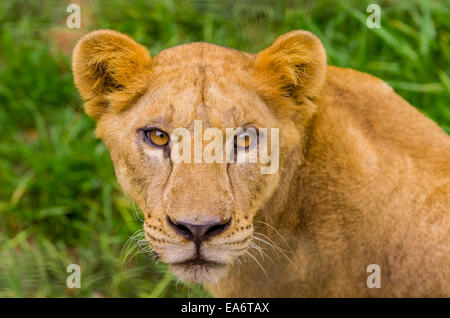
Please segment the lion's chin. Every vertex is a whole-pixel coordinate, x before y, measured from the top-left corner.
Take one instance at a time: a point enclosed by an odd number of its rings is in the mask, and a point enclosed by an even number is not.
[[[218,282],[228,271],[229,265],[225,264],[209,262],[200,263],[196,262],[185,262],[183,263],[170,264],[169,269],[182,281],[189,282],[193,282],[203,284],[213,284]]]

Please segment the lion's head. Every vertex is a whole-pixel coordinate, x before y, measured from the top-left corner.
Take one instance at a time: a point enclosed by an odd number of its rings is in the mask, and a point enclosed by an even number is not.
[[[294,31],[280,37],[268,48],[255,55],[206,43],[191,43],[164,50],[152,59],[148,51],[129,37],[114,31],[102,30],[90,33],[81,39],[74,50],[73,63],[75,82],[85,102],[85,111],[97,121],[97,134],[105,143],[110,151],[118,180],[126,194],[138,204],[145,217],[144,228],[147,239],[154,252],[183,280],[202,282],[216,282],[238,257],[245,254],[252,240],[253,220],[258,211],[277,189],[288,157],[301,164],[306,132],[315,110],[314,98],[318,95],[325,77],[326,59],[324,50],[319,40],[309,32]],[[266,136],[270,156],[277,153],[278,166],[269,173],[262,173],[261,167],[273,167],[273,157],[268,161],[246,162],[213,161],[195,156],[210,153],[215,159],[248,151],[262,140],[263,127],[269,136],[273,128],[279,128],[279,140],[275,148],[271,147],[273,139]],[[192,153],[183,148],[181,155],[189,160],[181,161],[172,159],[174,144],[188,137],[174,136],[174,131],[180,127],[191,133]],[[231,145],[232,151],[219,152],[220,146],[229,149],[226,139],[221,140],[213,133],[208,133],[208,128],[217,128],[225,137],[227,128],[236,129]],[[252,128],[257,132],[254,136],[238,129]],[[211,150],[211,144],[219,147]]]

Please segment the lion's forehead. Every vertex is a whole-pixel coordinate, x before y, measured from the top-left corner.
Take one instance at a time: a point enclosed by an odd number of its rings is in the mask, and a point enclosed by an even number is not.
[[[134,110],[139,117],[139,122],[151,121],[157,119],[167,124],[169,129],[184,127],[192,127],[195,120],[202,120],[204,127],[235,128],[249,122],[264,121],[268,113],[265,105],[260,98],[251,81],[251,73],[247,68],[222,61],[212,62],[208,59],[201,60],[194,58],[190,64],[180,65],[176,62],[169,64],[158,63],[153,70],[153,77],[148,90]]]
[[[207,63],[213,65],[218,65],[226,63],[236,66],[239,64],[239,67],[243,69],[251,68],[254,60],[254,55],[245,52],[208,43],[200,42],[193,42],[195,43],[184,44],[173,47],[162,51],[154,58],[153,63],[154,66],[175,64],[180,65],[187,65],[201,63]]]

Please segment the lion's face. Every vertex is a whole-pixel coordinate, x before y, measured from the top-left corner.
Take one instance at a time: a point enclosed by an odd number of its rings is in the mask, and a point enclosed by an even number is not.
[[[267,57],[260,55],[256,56],[204,43],[196,43],[175,47],[162,52],[153,60],[146,56],[141,46],[120,34],[109,31],[98,31],[80,41],[74,53],[74,69],[76,83],[86,101],[86,112],[98,119],[97,134],[105,143],[110,151],[118,180],[127,195],[138,204],[145,217],[144,228],[148,242],[161,261],[167,263],[175,274],[182,280],[202,282],[216,282],[240,256],[245,255],[252,241],[253,221],[255,215],[276,190],[280,181],[280,174],[289,153],[302,146],[303,127],[299,127],[312,113],[312,104],[305,99],[305,109],[299,111],[291,110],[302,97],[299,90],[293,91],[294,84],[266,82],[268,63],[274,68],[279,61],[267,61]],[[183,140],[174,131],[183,127],[191,136],[191,154],[184,157],[184,161],[175,160],[173,150]],[[238,156],[259,148],[261,142],[265,142],[271,159],[264,162],[260,160],[237,162]],[[110,62],[111,55],[101,51],[101,46],[110,45],[121,50],[120,62]],[[209,134],[210,127],[223,133],[223,140]],[[279,139],[271,139],[272,128],[279,129]],[[227,141],[227,129],[234,129],[236,133]],[[261,172],[264,167],[274,167],[275,161],[277,166],[266,174]],[[239,128],[250,129],[253,135],[240,132]],[[287,106],[282,109],[273,109],[282,104]],[[211,161],[207,154],[211,154],[216,160]],[[188,150],[183,147],[182,156]]]
[[[253,228],[252,223],[254,215],[266,198],[270,197],[278,183],[279,172],[264,175],[260,171],[262,163],[209,163],[204,160],[198,163],[174,162],[171,157],[174,142],[172,134],[175,129],[181,127],[187,128],[194,139],[194,120],[202,125],[202,139],[206,139],[205,130],[210,127],[219,128],[225,137],[226,128],[254,127],[262,128],[278,128],[284,126],[283,134],[299,135],[294,126],[289,127],[280,122],[258,95],[250,83],[249,65],[251,59],[238,53],[206,44],[199,43],[173,49],[154,59],[153,74],[155,78],[142,98],[133,107],[122,113],[107,114],[101,118],[98,124],[98,132],[110,150],[118,179],[124,190],[139,206],[145,216],[144,229],[150,246],[162,261],[171,265],[171,269],[183,280],[209,281],[217,279],[238,256],[243,255],[251,242]],[[201,149],[202,155],[213,140],[203,140]],[[281,148],[292,148],[296,143],[290,144],[281,139]],[[235,152],[249,151],[236,145]],[[226,58],[239,62],[235,64],[227,63]],[[157,144],[152,144],[152,137]]]

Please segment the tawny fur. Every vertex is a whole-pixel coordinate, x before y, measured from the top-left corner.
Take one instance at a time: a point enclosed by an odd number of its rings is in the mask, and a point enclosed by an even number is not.
[[[401,98],[384,82],[367,74],[326,65],[325,52],[319,40],[307,31],[294,31],[280,37],[269,48],[255,55],[203,43],[182,45],[163,51],[152,60],[146,50],[128,37],[112,31],[98,31],[85,36],[75,48],[73,62],[75,82],[85,100],[86,112],[98,120],[97,133],[109,148],[118,179],[126,194],[136,202],[144,213],[147,240],[163,261],[170,264],[190,257],[194,250],[191,243],[181,238],[167,225],[166,216],[197,221],[207,220],[211,216],[232,217],[233,222],[225,232],[203,245],[202,253],[210,259],[229,264],[228,271],[201,271],[189,272],[171,267],[177,275],[206,283],[215,296],[256,297],[395,297],[450,296],[450,218],[450,137],[434,123]],[[159,150],[151,149],[136,132],[142,127],[154,125],[168,132],[177,127],[192,128],[194,119],[201,119],[205,127],[239,127],[249,122],[258,127],[280,127],[280,171],[273,175],[260,175],[259,164],[174,164]],[[381,288],[369,289],[366,284],[368,264],[378,264],[381,269]],[[251,239],[265,248],[261,256],[250,250],[255,259],[240,250],[251,247]],[[257,237],[283,249],[271,248]],[[247,261],[237,262],[237,257],[247,257]]]

